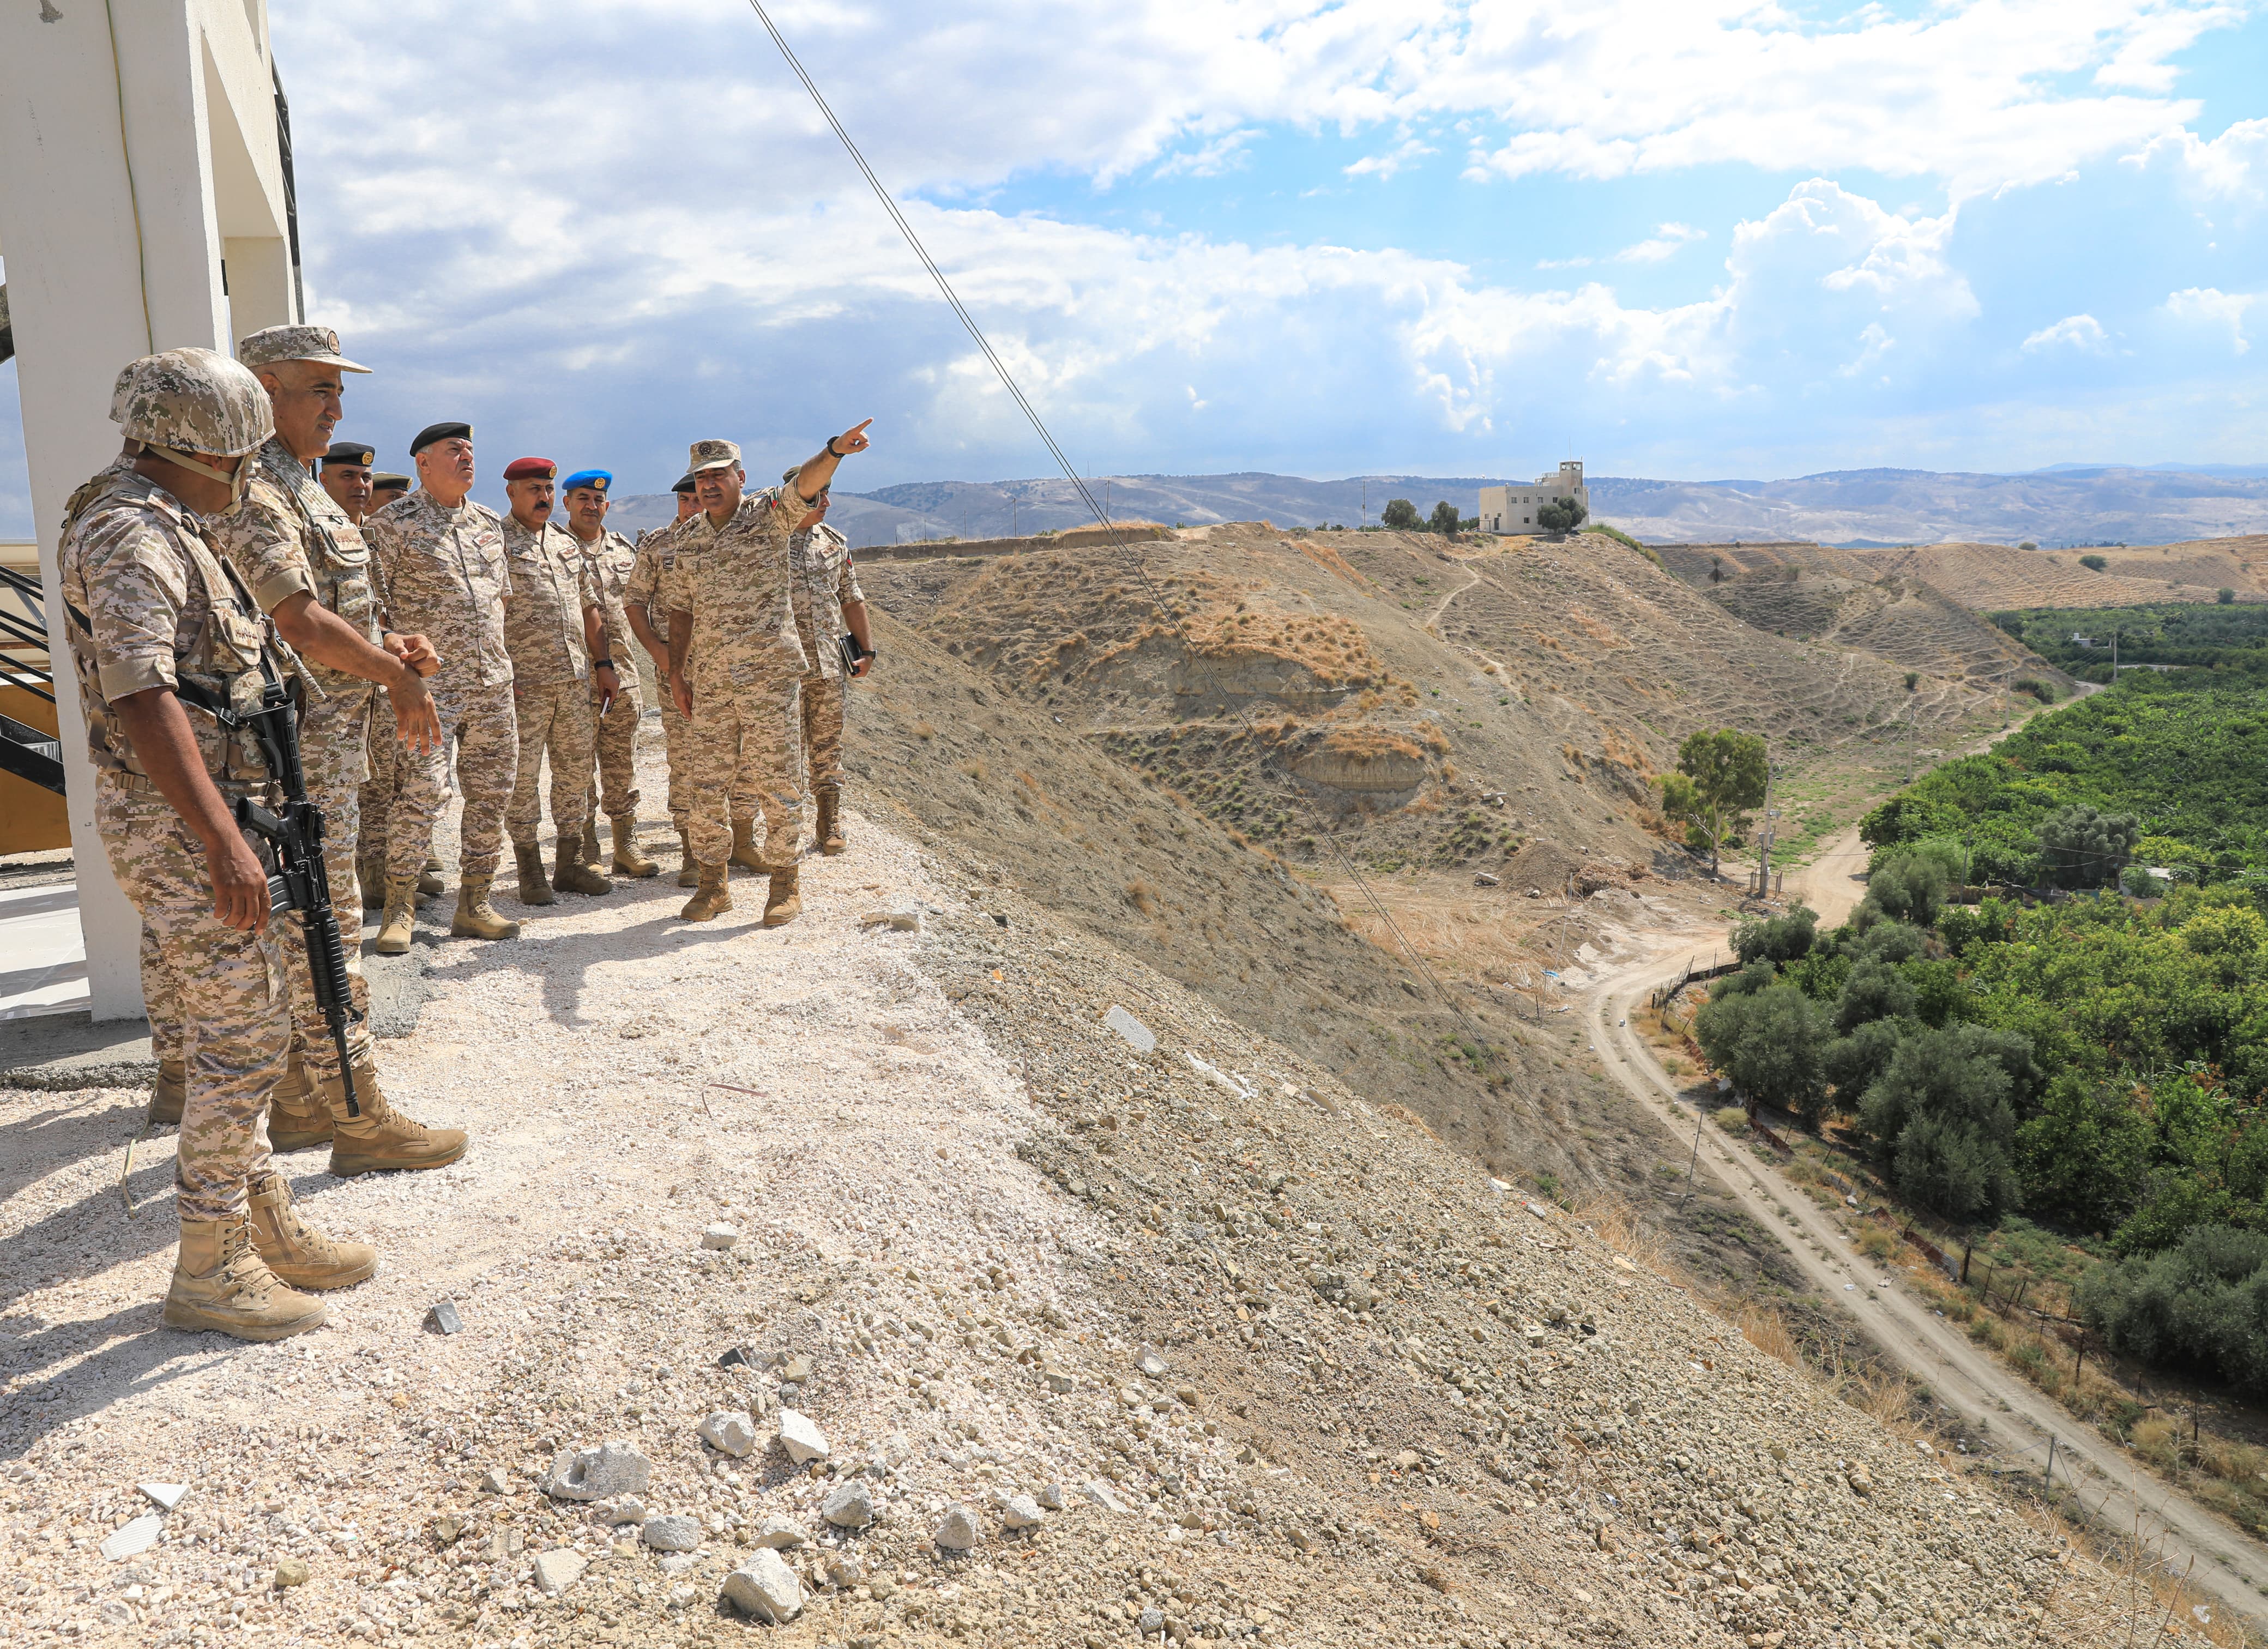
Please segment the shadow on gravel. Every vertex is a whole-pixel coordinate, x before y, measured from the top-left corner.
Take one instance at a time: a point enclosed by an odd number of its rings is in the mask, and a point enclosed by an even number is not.
[[[555,1021],[578,1029],[593,1025],[579,1012],[585,973],[594,964],[626,964],[764,932],[760,924],[765,883],[755,876],[737,875],[733,883],[734,909],[713,922],[693,924],[681,921],[676,914],[690,894],[661,879],[637,884],[615,883],[615,891],[586,902],[641,908],[647,918],[636,926],[604,933],[544,933],[546,909],[528,909],[506,898],[498,909],[524,923],[519,939],[491,942],[435,940],[423,975],[429,990],[504,971],[540,976],[546,1014]],[[585,902],[585,896],[568,894],[562,901]]]
[[[238,1346],[215,1334],[188,1334],[161,1326],[159,1299],[154,1299],[129,1305],[97,1320],[49,1324],[18,1341],[42,1367],[63,1360],[87,1342],[126,1336],[64,1373],[27,1387],[12,1402],[11,1454],[18,1458],[30,1453],[40,1439],[72,1422],[168,1382],[206,1372]],[[166,1221],[170,1242],[172,1221]]]

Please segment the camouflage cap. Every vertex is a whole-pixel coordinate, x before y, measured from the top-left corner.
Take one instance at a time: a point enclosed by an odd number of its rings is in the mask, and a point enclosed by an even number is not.
[[[737,465],[741,462],[741,452],[736,443],[722,439],[707,439],[691,444],[688,473],[696,475],[703,470]]]
[[[274,433],[272,408],[266,390],[246,367],[214,351],[184,347],[145,357],[132,364],[129,379],[114,398],[113,412],[128,437],[151,445],[210,455],[235,456],[256,450]]]
[[[365,373],[372,370],[343,357],[337,332],[328,328],[312,325],[283,325],[265,328],[244,337],[238,344],[238,360],[249,369],[286,361],[303,360],[334,365],[344,372]]]

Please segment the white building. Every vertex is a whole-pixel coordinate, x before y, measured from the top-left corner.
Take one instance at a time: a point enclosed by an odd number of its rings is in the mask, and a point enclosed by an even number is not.
[[[1530,486],[1509,485],[1480,489],[1478,512],[1479,531],[1511,534],[1536,532],[1535,511],[1560,498],[1572,498],[1588,513],[1588,498],[1581,460],[1562,461],[1556,475],[1543,475]]]
[[[281,83],[270,57],[265,0],[133,0],[110,5],[69,4],[0,6],[0,233],[52,658],[68,659],[55,564],[56,533],[70,491],[118,453],[120,433],[107,414],[118,369],[144,354],[188,345],[233,354],[233,340],[258,328],[300,320],[293,207]],[[57,706],[92,1018],[128,1018],[141,1012],[137,917],[112,880],[93,820],[93,786],[80,706],[66,665]]]

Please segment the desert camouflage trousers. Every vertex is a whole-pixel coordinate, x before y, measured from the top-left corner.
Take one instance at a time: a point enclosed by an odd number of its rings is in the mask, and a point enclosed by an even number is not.
[[[302,766],[307,792],[324,819],[324,858],[334,909],[345,948],[354,1021],[349,1028],[350,1051],[358,1061],[371,1056],[366,1021],[368,994],[361,962],[362,910],[355,878],[360,799],[368,769],[366,749],[396,738],[390,703],[371,686],[357,693],[335,692],[310,706],[300,732]],[[296,1042],[311,1080],[336,1079],[339,1060],[326,1020],[314,1005],[304,931],[296,914],[277,917],[275,926],[284,948]],[[142,981],[154,1054],[160,1060],[180,1060],[185,1047],[181,988],[148,920],[144,920],[140,950]]]
[[[622,687],[608,710],[600,713],[596,688],[591,690],[590,703],[596,723],[596,779],[586,791],[585,818],[602,809],[610,819],[634,815],[640,796],[634,776],[637,734],[644,708],[636,672],[626,659],[618,659]]]
[[[393,725],[393,718],[386,701],[380,700],[375,710],[368,750],[369,777],[358,791],[359,834],[356,857],[364,861],[384,861],[387,856],[388,834],[408,764]]]
[[[96,821],[114,875],[138,913],[176,991],[186,1075],[186,1099],[175,1161],[179,1212],[184,1219],[215,1220],[242,1213],[247,1204],[247,1182],[269,1167],[265,1117],[269,1093],[285,1074],[291,1028],[280,929],[273,920],[260,932],[247,934],[228,927],[214,917],[212,887],[202,844],[162,796],[103,774],[98,780]]]
[[[696,671],[693,691],[695,712],[688,729],[690,795],[688,828],[695,858],[706,866],[722,864],[730,855],[732,820],[744,788],[765,825],[763,856],[767,864],[786,865],[795,861],[800,830],[800,799],[796,781],[800,671],[770,669],[767,661],[743,661],[729,668],[715,665]]]
[[[802,676],[800,687],[800,732],[807,789],[839,788],[842,782],[842,754],[845,721],[846,685],[843,680],[814,672]]]
[[[507,832],[515,844],[534,843],[541,822],[540,791],[544,757],[549,755],[552,817],[561,840],[579,839],[586,816],[587,787],[594,757],[596,727],[588,683],[571,680],[540,685],[514,682],[512,692],[519,741],[516,776],[504,818]]]
[[[402,772],[389,826],[386,855],[388,879],[415,880],[431,849],[435,826],[449,799],[453,748],[456,782],[464,797],[460,827],[460,878],[471,880],[492,879],[500,856],[506,806],[513,791],[519,744],[511,685],[453,687],[433,693],[444,734],[442,749],[423,757],[398,747],[395,757]]]
[[[694,739],[690,723],[678,710],[666,675],[659,679],[660,714],[665,737],[669,777],[668,808],[674,822],[681,830],[688,829],[693,789],[691,755]],[[730,818],[755,817],[760,812],[752,772],[744,761],[735,766],[729,790]]]

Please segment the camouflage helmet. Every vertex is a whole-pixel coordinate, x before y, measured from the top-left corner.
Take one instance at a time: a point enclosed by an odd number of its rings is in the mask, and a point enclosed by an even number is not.
[[[256,450],[274,434],[272,408],[265,388],[250,371],[222,354],[202,349],[182,347],[142,357],[129,368],[113,398],[112,416],[121,423],[125,436],[158,448],[219,456],[239,456]]]

